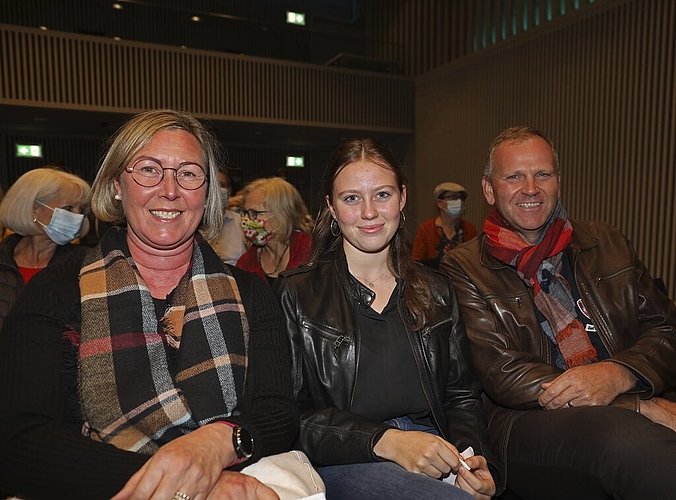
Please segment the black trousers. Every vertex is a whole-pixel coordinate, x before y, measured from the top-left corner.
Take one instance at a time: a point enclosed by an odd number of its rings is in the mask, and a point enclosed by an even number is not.
[[[616,407],[603,406],[567,408],[556,410],[531,411],[521,416],[513,426],[508,445],[507,470],[507,487],[525,500],[587,499],[658,500],[676,499],[676,432],[630,410]]]

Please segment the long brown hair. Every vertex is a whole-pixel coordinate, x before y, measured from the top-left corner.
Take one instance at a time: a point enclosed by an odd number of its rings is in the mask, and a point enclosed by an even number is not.
[[[401,227],[391,239],[388,266],[393,273],[403,279],[406,284],[404,291],[404,301],[414,329],[421,329],[425,324],[430,310],[436,302],[432,292],[434,283],[429,274],[420,271],[420,266],[413,261],[408,247],[405,228]],[[403,171],[390,150],[385,144],[373,139],[351,139],[341,142],[331,155],[324,173],[322,200],[329,199],[334,205],[333,192],[335,179],[346,165],[360,161],[369,161],[394,173],[397,185],[401,193],[405,184]],[[342,235],[335,236],[331,229],[333,218],[325,202],[321,206],[313,232],[313,248],[310,262],[326,262],[337,257],[335,252],[342,244]]]

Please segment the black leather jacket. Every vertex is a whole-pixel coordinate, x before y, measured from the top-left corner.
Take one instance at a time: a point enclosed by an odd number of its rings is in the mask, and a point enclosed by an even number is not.
[[[512,268],[498,261],[490,254],[485,236],[482,232],[477,238],[454,249],[442,259],[441,268],[450,274],[457,292],[471,345],[474,364],[489,397],[485,402],[489,417],[489,428],[494,450],[503,467],[512,423],[525,411],[543,411],[538,403],[542,382],[552,382],[561,372],[551,360],[551,343],[541,328],[535,310],[532,289],[527,287]],[[573,228],[572,242],[566,249],[581,298],[610,356],[609,360],[627,367],[643,381],[643,387],[619,396],[613,403],[638,411],[638,397],[647,398],[673,390],[676,383],[676,309],[673,302],[658,290],[645,267],[626,238],[616,229],[606,224],[597,222],[571,221]]]
[[[367,306],[374,300],[374,293],[351,276],[342,250],[338,250],[332,261],[304,266],[286,272],[275,282],[275,290],[281,298],[291,342],[294,367],[294,388],[300,404],[301,424],[298,446],[318,465],[381,461],[372,451],[376,443],[389,426],[350,412],[360,357],[361,333],[358,327],[356,310],[359,305]],[[440,305],[434,309],[426,326],[420,331],[411,331],[402,299],[399,304],[398,310],[409,336],[424,393],[432,412],[432,418],[439,433],[461,451],[470,446],[490,461],[485,413],[481,400],[481,386],[471,367],[465,330],[450,280],[442,274],[420,266],[420,272],[428,273],[432,277]]]

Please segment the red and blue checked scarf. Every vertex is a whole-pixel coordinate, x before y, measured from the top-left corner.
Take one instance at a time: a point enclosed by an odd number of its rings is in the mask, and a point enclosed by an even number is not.
[[[563,262],[563,251],[571,241],[573,228],[559,199],[555,210],[536,244],[530,245],[511,228],[495,208],[491,209],[484,222],[483,230],[488,239],[488,246],[491,253],[497,260],[516,269],[518,275],[533,291],[535,305],[546,320],[553,334],[553,340],[559,348],[568,368],[597,361],[597,354],[581,321],[578,319],[570,285],[561,273]]]
[[[162,445],[211,421],[236,414],[246,377],[249,331],[247,319],[236,282],[209,245],[199,235],[195,239],[191,267],[167,299],[168,307],[162,319],[158,323],[153,299],[130,254],[126,240],[126,229],[108,231],[99,244],[86,258],[80,272],[81,310],[82,324],[79,352],[79,380],[81,404],[87,423],[83,431],[91,437],[129,451],[152,454]]]

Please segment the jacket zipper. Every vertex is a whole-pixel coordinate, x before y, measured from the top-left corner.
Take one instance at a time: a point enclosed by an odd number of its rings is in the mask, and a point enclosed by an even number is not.
[[[402,317],[399,307],[397,309],[401,320],[407,335],[408,340],[412,351],[414,360],[417,366],[419,379],[423,393],[428,404],[434,421],[442,437],[447,438],[446,433],[446,429],[442,425],[434,405],[432,403],[432,398],[430,397],[429,388],[425,383],[423,375],[425,368],[421,366],[421,362],[424,357],[421,346],[420,352],[416,355],[416,350],[412,340],[411,332],[406,322]],[[428,335],[429,337],[432,327],[426,327],[420,332],[421,338]],[[452,318],[433,326],[436,328],[446,322],[451,322]]]
[[[609,345],[612,335],[604,327],[605,323],[599,320],[596,314],[596,306],[590,298],[589,293],[586,288],[586,284],[579,280],[577,270],[577,265],[579,254],[579,250],[573,253],[572,267],[574,279],[582,301],[586,309],[590,315],[592,321],[597,330],[598,336],[611,357],[615,351],[616,353],[618,349],[612,350]],[[597,277],[594,283],[594,287],[600,287],[602,279],[601,277]]]
[[[306,320],[302,320],[301,323],[303,327],[310,328],[319,332],[323,336],[328,339],[333,340],[333,355],[337,362],[339,362],[338,351],[341,346],[343,342],[352,340],[350,336],[332,332],[312,322]]]

